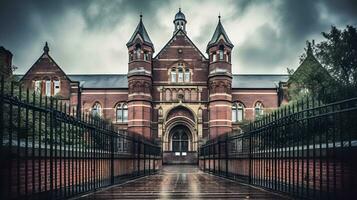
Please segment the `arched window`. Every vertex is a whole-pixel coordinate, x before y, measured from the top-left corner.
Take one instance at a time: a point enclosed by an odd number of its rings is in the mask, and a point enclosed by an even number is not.
[[[102,107],[100,103],[96,102],[93,106],[91,112],[92,112],[92,116],[95,117],[101,117],[102,115]]]
[[[138,43],[135,47],[136,59],[140,59],[141,49],[141,45],[139,44]]]
[[[176,82],[176,70],[174,67],[171,71],[171,82]]]
[[[222,45],[220,45],[219,50],[219,60],[223,60],[224,56],[224,46]]]
[[[185,82],[190,82],[190,73],[189,69],[186,69],[185,71],[185,75],[184,76]]]
[[[128,108],[126,103],[119,103],[118,105],[117,103],[116,112],[116,122],[127,122],[128,120]]]
[[[172,151],[177,152],[187,152],[188,150],[188,137],[186,133],[182,130],[178,130],[180,131],[175,132],[172,137]]]
[[[168,89],[166,89],[165,94],[165,99],[166,101],[170,101],[171,99],[171,91]]]
[[[257,102],[256,102],[255,106],[254,110],[255,108],[255,118],[257,119],[261,117],[264,113],[264,108],[263,104],[259,101]]]
[[[229,59],[230,54],[228,52],[226,55],[226,62],[230,62]]]
[[[244,105],[242,103],[238,102],[239,103],[233,103],[232,108],[232,122],[242,122],[244,119]]]
[[[183,70],[184,69],[180,68],[178,70],[178,82],[183,82],[184,76],[183,78],[184,74],[183,76]]]

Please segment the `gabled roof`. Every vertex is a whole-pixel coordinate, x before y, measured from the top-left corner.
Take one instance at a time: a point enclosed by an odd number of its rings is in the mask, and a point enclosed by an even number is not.
[[[207,49],[218,42],[220,37],[221,37],[222,35],[225,40],[228,46],[232,47],[234,46],[227,35],[223,26],[220,19],[220,15],[219,17],[219,21],[214,33],[212,37],[207,46]]]
[[[192,41],[182,29],[179,29],[179,30],[175,32],[175,33],[172,37],[164,46],[154,58],[155,60],[168,45],[169,47],[169,45],[176,36],[176,35],[180,34],[179,33],[184,35],[188,40],[193,47],[197,50],[204,59],[208,59],[205,56],[200,50]]]
[[[126,45],[129,46],[136,41],[135,40],[135,39],[137,35],[139,35],[143,41],[145,43],[153,47],[153,44],[148,34],[142,21],[142,15],[140,15],[140,19],[139,23],[136,28],[130,39],[127,43]]]
[[[70,79],[62,69],[49,54],[49,49],[47,41],[43,49],[44,52],[43,53],[30,68],[23,76],[22,75],[20,81],[22,81],[27,75],[27,74],[31,72],[34,67],[36,67],[41,60],[48,60],[53,63],[54,63],[55,67],[57,67],[66,78],[68,78],[69,81]]]
[[[306,57],[303,61],[291,76],[288,82],[290,83],[295,82],[299,82],[304,83],[306,78],[310,80],[316,78],[316,75],[321,74],[326,80],[332,78],[329,73],[321,64],[316,58],[313,54],[311,43],[308,43],[308,47],[306,53]]]

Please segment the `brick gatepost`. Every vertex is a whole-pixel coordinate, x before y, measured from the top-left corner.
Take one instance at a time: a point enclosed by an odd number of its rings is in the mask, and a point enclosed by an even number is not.
[[[154,47],[147,33],[142,20],[142,16],[140,16],[140,21],[135,31],[127,44],[129,54],[128,75],[128,122],[128,131],[143,135],[147,138],[151,138],[152,105],[152,56],[154,52]]]
[[[222,25],[219,16],[219,21],[213,36],[207,47],[207,52],[209,55],[209,75],[208,79],[209,89],[209,126],[210,138],[214,138],[222,134],[232,131],[231,112],[232,99],[231,90],[232,83],[231,62],[231,53],[233,46],[226,33]]]

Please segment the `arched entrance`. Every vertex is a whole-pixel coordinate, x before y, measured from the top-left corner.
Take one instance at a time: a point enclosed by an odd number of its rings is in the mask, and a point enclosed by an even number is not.
[[[196,117],[188,108],[181,106],[177,106],[169,111],[166,116],[166,119],[164,123],[165,127],[163,138],[163,164],[197,164],[197,142],[198,138],[196,125]]]

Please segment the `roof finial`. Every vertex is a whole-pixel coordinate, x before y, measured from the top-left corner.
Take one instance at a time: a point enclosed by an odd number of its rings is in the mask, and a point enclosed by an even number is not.
[[[311,42],[307,41],[307,47],[308,45],[307,49],[307,53],[306,51],[307,55],[312,55],[313,54]]]
[[[181,12],[181,7],[179,7],[179,12]]]
[[[221,18],[221,15],[219,11],[219,16],[218,17],[220,22]]]
[[[46,40],[46,42],[44,48],[43,47],[44,53],[48,54],[49,50],[48,44]]]
[[[140,21],[142,21],[142,16],[143,18],[142,12],[140,12]]]

